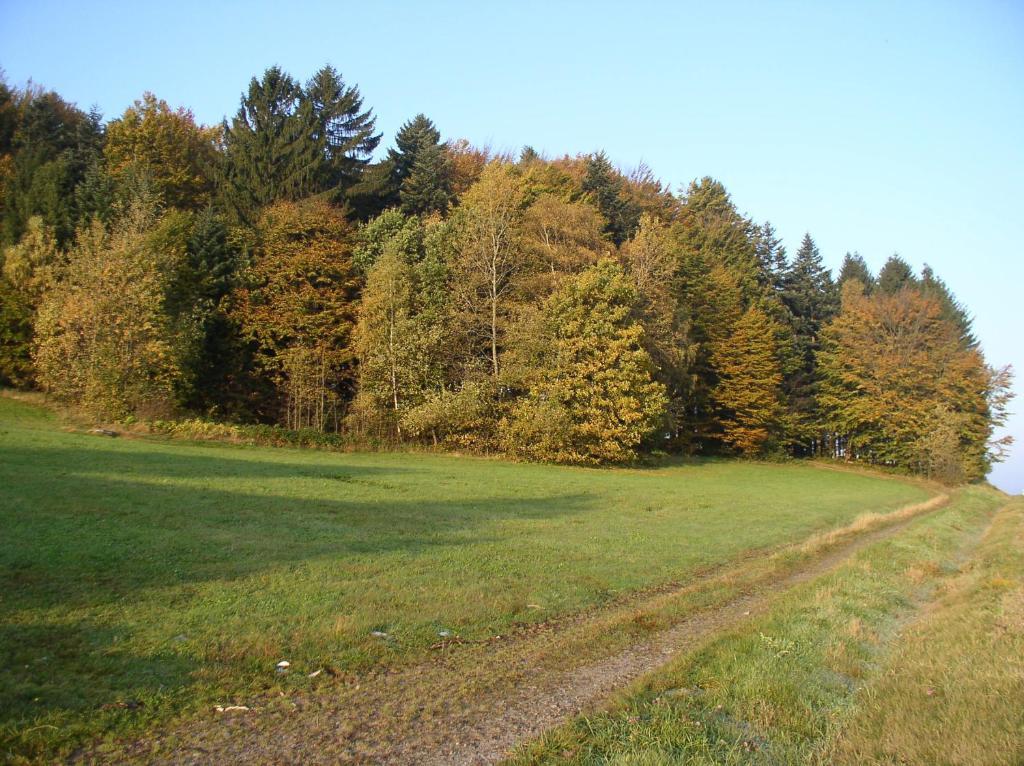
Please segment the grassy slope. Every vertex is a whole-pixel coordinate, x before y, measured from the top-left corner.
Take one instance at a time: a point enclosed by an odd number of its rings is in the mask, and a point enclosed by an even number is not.
[[[855,715],[842,727],[835,741],[828,745],[827,760],[839,764],[894,763],[1006,766],[1024,763],[1024,500],[1016,499],[1012,508],[998,516],[971,564],[946,584],[940,595],[903,634],[884,670],[859,696]]]
[[[45,752],[105,729],[115,731],[197,706],[308,681],[303,671],[328,665],[345,671],[415,660],[446,629],[470,638],[499,633],[513,624],[592,607],[622,592],[663,582],[737,557],[752,548],[778,545],[849,521],[863,511],[886,510],[925,498],[926,491],[910,484],[805,466],[706,462],[650,470],[583,470],[431,455],[329,453],[114,439],[61,431],[48,413],[0,397],[0,727],[0,751]],[[273,664],[287,657],[296,673],[276,677]],[[372,629],[389,633],[387,640],[371,637]]]
[[[515,763],[643,764],[854,763],[947,763],[949,731],[964,735],[975,725],[972,752],[976,757],[985,747],[990,758],[961,758],[958,763],[1012,763],[1022,747],[1019,700],[1021,688],[1019,633],[1014,645],[977,635],[1001,620],[1016,619],[1019,630],[1020,556],[1014,534],[997,533],[986,538],[978,574],[966,575],[988,598],[968,606],[971,594],[958,598],[960,625],[937,616],[914,639],[901,638],[901,631],[915,601],[941,585],[955,582],[965,552],[1006,497],[981,488],[960,491],[948,508],[917,521],[901,534],[866,548],[833,573],[793,590],[766,616],[710,642],[706,647],[677,661],[622,696],[607,712],[583,717],[519,751]],[[935,715],[942,702],[926,695],[930,687],[948,689],[950,704],[942,716]],[[895,644],[903,646],[892,671],[884,672]],[[989,651],[998,643],[1002,648],[989,658],[972,658],[973,649]],[[1006,618],[1003,598],[1015,600],[1016,618]],[[877,738],[893,726],[898,748]],[[1001,521],[1006,531],[1022,522],[1019,506],[1011,520]],[[991,565],[1000,573],[992,593]],[[986,690],[984,679],[1001,679]],[[930,635],[940,641],[937,648],[928,643]],[[956,722],[955,728],[944,730],[945,721]],[[984,715],[973,709],[983,701]],[[969,680],[980,669],[982,677]]]

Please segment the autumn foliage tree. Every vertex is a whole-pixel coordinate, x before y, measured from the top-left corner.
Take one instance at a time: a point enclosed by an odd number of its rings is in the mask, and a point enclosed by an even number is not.
[[[731,448],[742,454],[751,456],[766,453],[779,438],[783,419],[782,376],[778,360],[773,327],[770,318],[755,305],[747,310],[732,325],[728,341],[714,343],[711,358],[712,364],[718,377],[718,383],[713,392],[722,441]]]
[[[245,335],[256,344],[262,365],[274,380],[280,393],[276,408],[281,423],[291,428],[312,428],[318,430],[337,427],[343,395],[352,385],[354,354],[351,345],[359,283],[351,259],[353,233],[343,214],[323,200],[310,200],[298,203],[280,202],[265,209],[257,224],[251,264],[242,277],[243,285],[234,293],[234,313]]]
[[[642,442],[653,434],[662,421],[666,403],[664,387],[652,379],[653,365],[643,345],[643,327],[635,316],[636,292],[623,268],[608,258],[564,283],[545,303],[538,334],[530,342],[541,340],[526,395],[514,406],[503,431],[508,450],[537,459],[580,464],[633,461]]]
[[[198,209],[208,203],[213,189],[216,158],[215,144],[220,131],[197,125],[191,112],[185,108],[171,109],[167,102],[147,92],[119,117],[108,124],[104,150],[108,171],[116,181],[130,174],[142,174],[148,176],[165,204],[182,209]]]
[[[828,415],[829,427],[839,441],[839,451],[847,457],[898,466],[922,473],[934,473],[941,464],[941,478],[981,479],[989,469],[989,444],[994,426],[1004,418],[1005,378],[990,370],[977,350],[962,345],[958,326],[944,318],[940,302],[911,285],[894,292],[881,291],[866,297],[859,282],[850,282],[844,287],[841,313],[825,328],[819,360],[822,376],[820,400]]]
[[[58,284],[44,296],[39,309],[36,331],[35,362],[41,387],[58,400],[79,407],[100,419],[118,419],[129,415],[168,414],[176,409],[176,390],[182,374],[182,361],[193,338],[187,326],[176,323],[167,303],[173,276],[185,250],[178,214],[161,215],[151,207],[139,201],[109,231],[98,221],[80,230]]]

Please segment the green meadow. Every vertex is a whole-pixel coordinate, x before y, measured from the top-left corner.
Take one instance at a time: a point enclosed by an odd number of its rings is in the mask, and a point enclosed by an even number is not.
[[[343,677],[420,661],[442,636],[482,639],[534,622],[592,609],[638,590],[676,581],[850,522],[864,512],[889,510],[928,498],[929,491],[912,483],[810,465],[698,460],[640,469],[578,469],[426,453],[338,453],[95,435],[69,430],[51,413],[21,401],[0,397],[0,753],[21,758],[51,758],[97,737],[136,731],[219,702],[226,704],[313,683],[307,675],[321,669]],[[282,659],[291,663],[288,674],[274,670]]]

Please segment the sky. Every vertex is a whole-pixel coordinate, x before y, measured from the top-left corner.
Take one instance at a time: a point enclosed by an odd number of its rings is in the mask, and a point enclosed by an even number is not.
[[[1019,372],[1010,430],[1019,443],[989,479],[1008,492],[1024,492],[1024,253],[1021,246],[1024,194],[1024,3],[981,0],[958,2],[579,2],[290,2],[69,2],[0,0],[0,65],[13,85],[32,79],[85,108],[95,105],[110,119],[148,90],[209,124],[234,113],[249,79],[275,63],[302,81],[325,63],[333,64],[374,110],[386,149],[401,123],[423,111],[446,136],[515,152],[526,144],[551,156],[603,150],[624,169],[644,162],[675,190],[706,174],[723,181],[741,212],[775,225],[792,254],[804,233],[811,232],[829,266],[837,270],[846,251],[859,251],[875,271],[895,252],[917,269],[929,263],[971,310],[986,356],[996,367],[1012,363]]]

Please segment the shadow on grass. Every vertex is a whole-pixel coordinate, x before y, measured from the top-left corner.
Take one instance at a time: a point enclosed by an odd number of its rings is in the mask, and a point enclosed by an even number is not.
[[[499,519],[550,519],[580,513],[592,507],[593,499],[585,494],[553,494],[540,497],[501,495],[479,498],[446,498],[438,488],[423,485],[434,498],[425,500],[415,484],[396,487],[383,480],[411,469],[355,466],[348,464],[302,466],[226,458],[208,452],[191,455],[139,452],[86,451],[57,447],[0,450],[0,524],[6,533],[0,544],[0,588],[4,588],[3,610],[96,605],[129,597],[136,589],[246,577],[267,569],[324,557],[346,558],[397,553],[414,558],[439,548],[477,544],[489,540],[480,529]],[[261,479],[297,479],[293,496],[216,487],[216,479],[240,479],[259,488]],[[185,480],[210,479],[194,487],[174,483]]]

